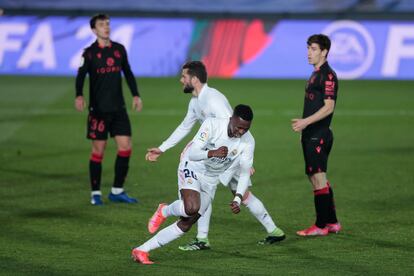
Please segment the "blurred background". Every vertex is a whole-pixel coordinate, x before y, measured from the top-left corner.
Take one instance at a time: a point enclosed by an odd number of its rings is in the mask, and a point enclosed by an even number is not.
[[[75,75],[82,50],[95,39],[87,23],[91,15],[100,12],[108,13],[112,18],[112,39],[123,43],[127,48],[134,73],[138,76],[155,77],[177,76],[184,61],[191,59],[200,59],[205,62],[211,76],[229,78],[306,78],[310,70],[306,62],[306,39],[310,34],[319,33],[329,34],[333,42],[329,60],[341,79],[414,79],[414,0],[294,0],[290,1],[274,0],[214,0],[210,1],[192,0],[142,0],[138,1],[128,0],[111,1],[93,0],[86,1],[80,0],[67,1],[59,0],[0,0],[0,74],[39,75]]]

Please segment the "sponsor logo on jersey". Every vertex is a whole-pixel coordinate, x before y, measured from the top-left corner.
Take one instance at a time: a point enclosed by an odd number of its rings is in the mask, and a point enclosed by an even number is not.
[[[206,131],[204,131],[200,133],[199,138],[200,141],[205,142],[208,138],[208,132]]]
[[[112,57],[108,57],[106,61],[107,66],[113,66],[115,62],[113,58]]]

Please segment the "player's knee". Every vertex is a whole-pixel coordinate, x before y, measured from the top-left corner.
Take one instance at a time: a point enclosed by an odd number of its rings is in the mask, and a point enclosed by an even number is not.
[[[191,217],[185,218],[181,218],[177,224],[178,227],[184,232],[188,232],[191,228],[194,223],[198,220],[199,216],[198,213],[197,215]]]
[[[195,203],[191,203],[189,204],[185,204],[185,213],[190,217],[191,217],[197,214],[200,208],[200,205]]]
[[[315,191],[316,190],[322,189],[326,187],[327,187],[327,185],[326,174],[324,173],[316,173],[318,174],[314,174],[309,177]]]

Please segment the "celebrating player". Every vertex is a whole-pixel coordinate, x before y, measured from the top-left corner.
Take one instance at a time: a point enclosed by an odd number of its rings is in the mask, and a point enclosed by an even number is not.
[[[235,170],[240,174],[234,199],[230,204],[233,213],[239,213],[243,196],[246,192],[249,184],[250,171],[253,161],[255,142],[253,137],[249,131],[253,117],[253,113],[250,107],[245,105],[237,105],[230,119],[209,118],[205,120],[196,135],[183,151],[178,169],[178,185],[181,198],[168,205],[161,203],[156,211],[149,221],[148,226],[149,233],[155,233],[168,216],[180,217],[178,221],[170,225],[159,232],[152,238],[132,251],[132,259],[145,265],[154,263],[149,260],[149,252],[166,244],[184,235],[205,211],[213,200],[220,175],[227,170]]]
[[[189,103],[187,114],[181,123],[168,138],[157,148],[150,148],[145,158],[150,161],[157,161],[158,157],[167,150],[173,147],[178,143],[190,132],[197,120],[201,123],[209,117],[218,118],[224,118],[228,119],[232,114],[232,109],[226,97],[217,90],[208,86],[207,81],[207,72],[203,63],[199,61],[191,61],[183,65],[182,70],[181,82],[183,86],[184,93],[191,93],[192,97]],[[263,226],[269,235],[263,240],[259,242],[262,244],[270,244],[285,239],[284,232],[276,226],[263,204],[251,191],[247,191],[243,197],[242,202]],[[182,250],[201,250],[210,248],[210,244],[208,238],[209,226],[212,209],[211,204],[198,222],[198,231],[196,239],[188,244],[178,247]],[[220,176],[222,183],[229,183],[229,187],[234,195],[237,188],[237,172],[231,171],[230,172],[234,174],[226,173]],[[250,178],[249,180],[249,186],[251,186]]]
[[[117,157],[115,163],[115,175],[112,190],[108,197],[110,201],[128,203],[137,203],[136,199],[128,196],[125,192],[123,186],[128,171],[131,152],[131,127],[122,92],[122,81],[121,70],[125,76],[133,97],[133,108],[140,112],[142,108],[142,103],[134,76],[130,68],[126,51],[123,45],[110,40],[110,21],[108,15],[99,14],[92,17],[90,21],[90,26],[97,38],[95,42],[85,49],[76,79],[76,93],[75,106],[78,111],[83,111],[86,105],[83,95],[83,88],[85,76],[89,73],[89,113],[87,123],[87,138],[92,140],[92,150],[89,165],[91,191],[91,204],[96,205],[103,205],[100,188],[101,184],[102,165],[101,164],[107,142],[108,134],[115,139],[118,149]]]

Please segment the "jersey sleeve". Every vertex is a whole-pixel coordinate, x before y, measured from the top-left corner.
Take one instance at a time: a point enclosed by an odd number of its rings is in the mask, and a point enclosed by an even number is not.
[[[248,188],[250,176],[250,169],[253,165],[254,153],[255,144],[254,139],[251,139],[247,144],[245,148],[242,152],[240,156],[240,175],[236,191],[236,194],[244,195]]]
[[[210,119],[208,119],[204,121],[197,133],[194,137],[192,141],[192,144],[188,154],[189,160],[194,161],[198,161],[208,159],[208,150],[206,150],[206,146],[207,146],[209,140],[213,135],[213,126]]]
[[[121,47],[122,55],[122,70],[124,74],[129,88],[131,92],[132,96],[140,96],[136,80],[130,67],[130,66],[126,50],[125,49],[122,45]]]
[[[193,106],[193,101],[191,100],[189,104],[187,113],[185,117],[178,127],[177,127],[174,131],[159,147],[160,150],[164,152],[169,149],[173,147],[181,141],[190,132],[197,120],[197,117],[194,111]]]
[[[323,87],[324,99],[327,100],[336,100],[337,96],[338,86],[338,81],[336,75],[332,72],[328,72],[323,78],[322,83]]]
[[[76,97],[79,96],[83,96],[83,90],[84,82],[86,75],[89,71],[90,64],[91,62],[92,56],[89,49],[88,51],[87,48],[83,53],[81,59],[80,66],[79,66],[76,78],[75,86],[76,90]]]

